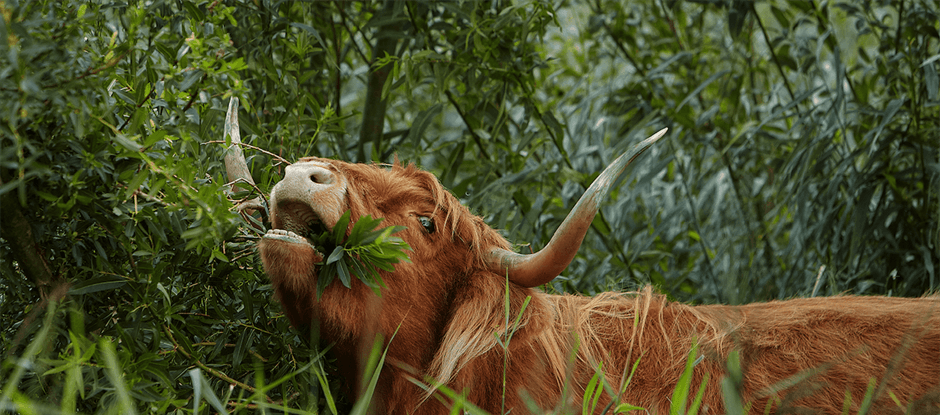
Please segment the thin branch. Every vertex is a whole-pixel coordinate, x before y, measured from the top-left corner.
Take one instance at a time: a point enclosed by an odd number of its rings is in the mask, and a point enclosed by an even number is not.
[[[279,162],[289,165],[293,164],[280,156],[260,148],[246,143],[239,142],[238,145],[254,150],[261,152],[274,158]],[[201,144],[226,144],[225,140],[213,140],[211,141],[207,141]]]
[[[473,127],[467,118],[465,113],[458,104],[449,89],[445,89],[445,94],[450,102],[451,103],[466,126],[469,133],[474,140],[484,159],[489,160],[491,159],[482,141],[482,138],[475,132]],[[499,176],[498,169],[493,171]]]
[[[93,69],[88,69],[83,73],[74,78],[48,85],[43,85],[41,89],[54,89],[66,84],[77,81],[82,79],[99,73],[114,66],[118,63],[125,57],[127,52],[125,52],[120,55],[112,59],[103,65]],[[10,92],[15,92],[19,91],[19,88],[2,88],[2,90]]]
[[[194,343],[191,345],[196,346],[204,347],[211,346],[215,346],[219,343],[210,341],[205,341],[203,342]],[[246,351],[251,354],[263,362],[267,363],[270,359],[265,358],[255,351],[253,350]],[[232,348],[236,347],[236,344],[232,343],[226,343],[222,344],[223,347]]]
[[[817,18],[816,20],[818,29],[822,32],[829,30],[826,25],[831,22],[823,20],[827,17],[818,10],[815,0],[810,0],[810,4],[814,11]],[[858,101],[858,97],[851,79],[844,65],[842,70],[843,74],[843,78],[852,93],[855,100]],[[825,42],[832,51],[836,51],[839,47],[838,43],[834,36],[828,36]],[[833,53],[833,58],[840,57],[841,59],[841,55],[837,55]],[[836,85],[836,88],[841,89],[842,85]],[[903,11],[903,0],[902,2],[901,8]],[[901,26],[899,23],[899,30]]]
[[[707,266],[707,271],[709,275],[709,279],[714,280],[715,276],[714,269],[709,253],[710,249],[708,245],[698,217],[697,210],[691,197],[685,198],[689,205],[692,216],[692,224],[694,225],[699,236],[699,245],[702,250],[704,259]],[[682,178],[682,184],[685,190],[686,194],[691,195],[693,194],[688,182],[691,176],[687,172],[681,157],[675,157],[676,165]],[[673,145],[674,141],[669,140],[669,144],[675,155],[679,150]]]
[[[183,107],[181,111],[184,112],[191,108],[199,94],[200,90],[197,86],[196,90],[191,96],[189,100],[185,106]],[[204,82],[208,75],[204,73],[198,83],[200,83]]]
[[[759,26],[765,42],[771,55],[772,59],[791,98],[791,100],[795,99],[795,95],[784,72],[781,64],[771,43],[771,40],[761,19],[752,3],[752,11]],[[797,104],[796,108],[799,113],[799,107]]]
[[[188,359],[192,360],[195,365],[213,376],[218,378],[232,385],[234,385],[253,394],[257,394],[257,389],[251,386],[230,377],[222,372],[208,366],[192,356],[176,341],[170,328],[168,325],[163,325],[164,331],[173,345],[175,350],[177,350]],[[275,402],[266,396],[262,395],[270,404]]]
[[[629,62],[630,62],[641,76],[645,79],[646,75],[645,71],[626,49],[617,39],[614,35],[612,28],[607,23],[605,19],[603,19],[604,13],[600,0],[598,0],[596,4],[592,4],[592,10],[597,16],[601,18],[605,31],[610,38],[614,41],[615,45]]]
[[[615,44],[624,56],[634,67],[644,80],[647,76],[645,71],[626,49],[614,36],[613,31],[610,27],[605,21],[603,24],[605,30],[612,40],[613,39]]]
[[[342,23],[343,28],[350,34],[350,42],[361,58],[363,62],[369,62],[369,58],[365,53],[359,46],[359,44],[355,41],[355,37],[357,33],[361,34],[366,42],[370,42],[369,41],[366,35],[362,30],[355,22],[355,20],[352,21],[352,25],[355,27],[356,31],[355,33],[346,26],[346,14],[342,7],[336,7],[339,11],[340,16]],[[336,4],[340,4],[343,2],[333,2]]]
[[[149,94],[140,102],[135,105],[135,108],[140,108],[148,101],[152,98],[155,92],[155,88],[152,88]],[[123,131],[124,129],[134,117],[132,113],[127,117],[125,121],[117,130]],[[161,81],[163,81],[165,77],[161,77]]]

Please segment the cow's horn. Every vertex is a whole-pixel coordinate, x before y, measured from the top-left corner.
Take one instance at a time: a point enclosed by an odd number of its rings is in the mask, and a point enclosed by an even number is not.
[[[599,202],[608,192],[615,181],[631,162],[665,134],[668,129],[664,128],[638,144],[629,151],[618,158],[600,174],[586,191],[556,231],[548,244],[541,250],[532,254],[521,254],[498,248],[489,252],[488,264],[491,271],[504,275],[508,274],[509,280],[521,286],[533,287],[547,283],[561,273],[573,259],[598,210]]]

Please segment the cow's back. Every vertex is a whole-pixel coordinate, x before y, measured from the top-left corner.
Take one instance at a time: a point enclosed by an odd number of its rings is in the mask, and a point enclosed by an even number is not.
[[[928,405],[935,413],[940,381],[940,302],[937,297],[902,298],[844,296],[776,301],[735,307],[715,306],[696,307],[707,314],[731,316],[725,323],[728,330],[723,342],[740,353],[745,395],[753,404],[755,412],[763,412],[768,403],[782,412],[791,407],[804,407],[829,413],[857,412],[870,389],[877,394],[872,413],[903,412],[902,408]]]

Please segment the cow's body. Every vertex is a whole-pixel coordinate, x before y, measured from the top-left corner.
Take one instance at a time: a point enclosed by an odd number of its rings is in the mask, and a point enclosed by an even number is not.
[[[433,175],[410,166],[374,166],[307,158],[289,168],[284,181],[272,193],[272,226],[280,231],[268,234],[259,245],[262,261],[288,317],[296,326],[310,326],[315,320],[323,338],[330,342],[340,368],[352,388],[362,385],[363,360],[379,334],[389,348],[373,402],[374,413],[446,413],[453,400],[414,384],[436,380],[486,411],[520,414],[560,408],[579,412],[585,387],[600,366],[612,391],[617,391],[637,359],[641,360],[623,395],[603,394],[597,408],[598,413],[613,399],[649,409],[653,413],[668,413],[674,388],[683,370],[694,340],[698,342],[700,358],[693,370],[692,395],[708,375],[701,413],[723,413],[721,382],[729,353],[738,351],[743,372],[742,395],[754,414],[801,406],[827,413],[841,413],[844,406],[854,413],[871,383],[877,392],[876,413],[900,412],[899,406],[922,404],[936,412],[940,369],[940,303],[936,298],[908,299],[872,297],[848,297],[801,299],[740,306],[691,306],[670,302],[648,290],[638,293],[607,293],[594,297],[549,295],[514,282],[507,283],[506,273],[493,270],[506,264],[506,258],[488,262],[488,251],[508,249],[509,244],[442,187]],[[366,214],[386,219],[382,226],[401,225],[409,228],[397,234],[412,246],[411,262],[396,265],[395,272],[382,274],[386,287],[380,297],[356,279],[350,289],[333,282],[317,301],[314,290],[320,254],[300,235],[314,221],[330,229],[347,209],[354,221]],[[507,358],[496,337],[511,334]],[[531,298],[517,326],[512,326],[527,297]],[[802,374],[807,378],[793,385],[781,382]],[[510,316],[504,312],[507,286],[510,300]],[[421,228],[427,219],[434,222],[434,228]]]

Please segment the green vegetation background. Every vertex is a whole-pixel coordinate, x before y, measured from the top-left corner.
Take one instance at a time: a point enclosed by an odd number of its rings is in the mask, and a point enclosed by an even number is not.
[[[0,194],[0,413],[14,408],[53,412],[192,412],[195,406],[253,410],[270,406],[331,412],[336,387],[325,362],[292,330],[276,304],[253,247],[259,235],[233,210],[233,202],[267,193],[285,167],[277,160],[316,156],[368,162],[413,162],[437,175],[452,192],[525,251],[541,247],[593,177],[634,142],[665,126],[671,131],[632,168],[605,204],[573,265],[547,289],[588,294],[651,285],[679,301],[731,304],[791,297],[842,293],[917,296],[937,289],[940,254],[940,10],[934,1],[686,1],[294,2],[264,0],[160,1],[6,0],[0,4]],[[229,194],[223,169],[225,111],[231,98],[238,98],[244,150],[257,188]]]

